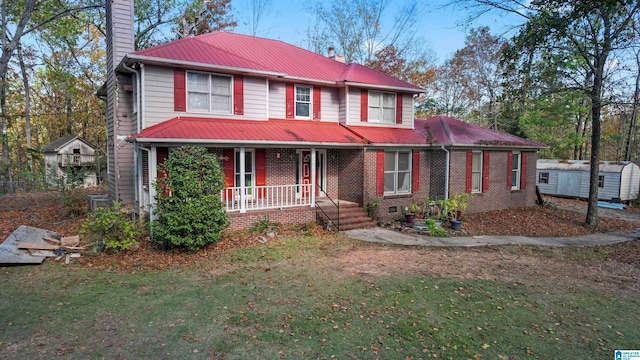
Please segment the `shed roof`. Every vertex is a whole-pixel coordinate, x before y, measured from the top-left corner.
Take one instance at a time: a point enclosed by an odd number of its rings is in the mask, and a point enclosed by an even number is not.
[[[44,152],[57,152],[63,147],[77,139],[83,142],[89,146],[95,149],[95,147],[87,141],[77,135],[67,135],[56,140],[44,146],[43,149]]]
[[[449,146],[500,146],[524,148],[543,148],[547,147],[546,145],[509,134],[489,129],[451,117],[438,115],[427,119],[415,119],[415,127],[416,131],[427,138],[428,143]]]
[[[537,159],[537,170],[554,170],[577,171],[581,171],[590,172],[590,161],[586,160],[563,160]],[[599,172],[610,172],[617,173],[622,172],[625,167],[630,166],[638,167],[633,162],[627,161],[601,161],[599,165]]]
[[[192,67],[205,66],[236,73],[251,73],[278,78],[314,82],[323,82],[331,84],[348,84],[395,89],[412,93],[424,92],[421,88],[385,74],[355,63],[347,64],[281,41],[221,31],[181,39],[131,53],[124,60],[130,64],[135,62],[162,63]]]

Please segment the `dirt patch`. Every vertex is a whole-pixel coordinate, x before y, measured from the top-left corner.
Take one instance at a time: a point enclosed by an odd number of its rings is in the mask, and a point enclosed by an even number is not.
[[[419,274],[432,277],[489,280],[499,280],[504,282],[540,285],[552,283],[574,288],[583,287],[590,287],[636,291],[640,290],[640,268],[614,260],[609,260],[602,262],[582,263],[569,257],[571,253],[561,249],[546,249],[549,253],[545,256],[524,247],[494,247],[450,249],[424,249],[420,250],[403,248],[373,249],[359,249],[339,254],[336,260],[344,276],[370,275],[377,276],[405,274]]]

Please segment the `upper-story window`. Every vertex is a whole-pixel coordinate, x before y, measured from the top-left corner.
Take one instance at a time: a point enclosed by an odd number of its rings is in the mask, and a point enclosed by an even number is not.
[[[390,93],[375,91],[368,91],[369,98],[368,101],[369,110],[368,119],[369,122],[392,123],[396,122],[395,115],[396,117],[396,96],[394,93]]]
[[[199,73],[191,72],[187,72],[187,95],[188,111],[199,112],[223,113],[230,114],[232,109],[232,77],[228,76]]]
[[[296,85],[295,90],[295,118],[309,119],[311,112],[311,87],[305,86]]]

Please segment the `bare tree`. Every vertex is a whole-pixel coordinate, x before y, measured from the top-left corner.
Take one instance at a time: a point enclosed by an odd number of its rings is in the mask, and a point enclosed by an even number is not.
[[[273,6],[273,0],[246,0],[247,6],[250,11],[248,24],[250,29],[250,35],[255,36],[258,34],[258,30],[261,22],[265,17],[269,15],[272,10]]]

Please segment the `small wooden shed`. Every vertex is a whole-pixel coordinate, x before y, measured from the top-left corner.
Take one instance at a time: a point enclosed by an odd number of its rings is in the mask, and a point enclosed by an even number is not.
[[[537,159],[536,184],[542,194],[583,198],[588,198],[589,194],[590,168],[590,162],[586,160],[557,160]],[[632,162],[628,161],[601,161],[599,167],[599,185],[598,196],[599,200],[614,201],[627,201],[636,199],[640,188],[640,167]]]

